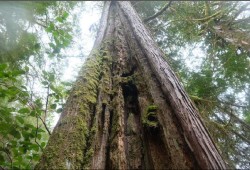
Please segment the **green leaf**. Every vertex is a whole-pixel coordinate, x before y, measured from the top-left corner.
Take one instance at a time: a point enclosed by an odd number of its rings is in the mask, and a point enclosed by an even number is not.
[[[63,18],[62,17],[58,17],[55,19],[61,23],[63,23]]]
[[[58,101],[60,98],[61,97],[57,94],[56,93],[55,97]]]
[[[12,76],[16,76],[21,75],[27,73],[23,70],[15,70],[11,72]]]
[[[26,157],[28,160],[32,160],[33,157],[29,155],[30,156],[26,156]]]
[[[72,40],[73,37],[69,34],[67,33],[65,36],[65,38],[69,39],[67,40]]]
[[[22,155],[19,155],[17,158],[18,162],[22,162],[23,158],[22,159]]]
[[[41,146],[43,149],[46,145],[46,143],[44,142],[43,143],[42,141]]]
[[[27,87],[26,87],[22,85],[23,86],[20,86],[22,89],[27,90]]]
[[[49,46],[54,49],[56,46],[54,43],[49,43]]]
[[[3,70],[7,69],[8,66],[5,62],[4,64],[0,64],[0,71],[5,71]]]
[[[61,83],[65,86],[72,86],[72,83],[70,82],[63,82]]]
[[[57,104],[51,104],[50,107],[52,109],[56,109]]]
[[[64,12],[62,18],[65,20],[69,15],[67,12]]]
[[[48,80],[51,82],[55,80],[55,75],[53,74],[49,74],[49,76]]]
[[[36,117],[36,113],[33,109],[33,111],[31,111],[30,116]]]
[[[52,33],[55,38],[57,38],[59,35],[60,34],[56,31],[52,31],[54,32]]]
[[[32,144],[30,149],[34,150],[38,152],[39,150],[39,146],[36,144]]]
[[[36,43],[34,46],[35,49],[40,49],[41,47],[40,43]]]
[[[56,47],[55,49],[54,47],[53,53],[55,53],[55,54],[60,52],[60,48]],[[57,45],[58,45],[58,44],[57,43]]]
[[[3,156],[0,154],[0,162],[4,162],[5,161]]]
[[[23,118],[18,116],[16,116],[16,119],[22,124],[25,122]]]
[[[18,110],[18,113],[30,113],[30,109],[28,108],[20,108],[22,109]]]
[[[13,151],[14,155],[19,155],[18,149],[16,148],[15,148],[11,151]]]
[[[21,137],[21,136],[20,132],[15,129],[12,129],[10,132],[11,135],[18,139],[22,138]]]
[[[27,127],[33,130],[36,130],[36,127],[34,125],[30,124],[26,124],[26,128]]]
[[[40,157],[38,154],[33,154],[33,158],[35,161],[39,161]]]
[[[46,81],[45,81],[40,82],[44,85],[48,85],[49,83]]]
[[[54,24],[52,23],[48,24],[50,25],[45,29],[47,32],[53,32],[51,31],[55,30]]]
[[[45,130],[44,130],[40,128],[40,129],[37,130],[37,132],[45,132]]]
[[[57,113],[61,113],[63,110],[64,109],[60,108],[56,110]]]
[[[63,44],[66,48],[70,43],[70,40],[65,39],[63,42]]]
[[[42,137],[42,135],[41,134],[37,134],[37,138],[40,140]]]
[[[35,103],[38,108],[41,108],[43,105],[41,101],[41,99],[36,99],[34,103]]]
[[[60,95],[60,91],[53,85],[50,86],[50,87],[52,91],[53,91],[59,95]]]
[[[26,67],[24,68],[27,73],[29,71],[29,67],[28,66],[24,66]]]
[[[12,147],[16,147],[17,143],[17,141],[13,140],[11,142]]]
[[[23,147],[20,147],[18,148],[20,153],[25,153],[25,151]]]

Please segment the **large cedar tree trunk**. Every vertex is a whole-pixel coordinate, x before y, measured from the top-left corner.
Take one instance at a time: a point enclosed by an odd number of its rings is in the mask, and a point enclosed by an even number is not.
[[[73,88],[64,110],[50,138],[46,148],[36,169],[61,169],[81,169],[85,168],[94,169],[136,169],[140,168],[147,169],[179,169],[202,168],[222,169],[226,168],[221,156],[204,125],[197,110],[166,61],[163,59],[164,55],[153,40],[150,34],[129,2],[113,1],[105,3],[97,39],[93,49],[82,70]]]

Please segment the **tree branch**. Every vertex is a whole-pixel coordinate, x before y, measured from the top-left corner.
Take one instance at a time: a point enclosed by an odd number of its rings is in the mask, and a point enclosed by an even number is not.
[[[36,125],[37,125],[36,129],[36,133],[35,142],[41,149],[43,152],[43,149],[39,143],[38,143],[36,139],[37,139],[38,131],[38,127],[39,129],[38,124],[38,116],[37,118]]]
[[[229,105],[237,107],[247,108],[249,106],[245,105],[241,105],[236,103],[232,103],[224,101],[218,99],[218,101],[226,105]]]
[[[250,145],[250,140],[236,131],[232,129],[231,131],[236,135],[240,137],[242,140],[246,142]]]
[[[11,165],[11,169],[13,169],[13,161],[10,155],[10,151],[6,148],[1,148],[0,152],[1,151],[4,152],[7,156],[10,161]],[[3,170],[4,170],[4,169],[3,168]]]
[[[160,15],[168,8],[169,8],[170,4],[171,6],[172,1],[169,1],[162,9],[153,15],[143,20],[144,23],[145,21],[145,23],[149,21],[154,19]]]
[[[241,22],[250,22],[250,16],[245,18],[244,18],[233,21],[232,24],[239,24]]]
[[[34,23],[46,29],[47,27],[47,26],[43,24],[36,21],[34,21]]]
[[[202,21],[200,22],[205,21],[206,21],[211,19],[215,17],[221,13],[223,11],[219,11],[215,13],[210,16],[207,16],[203,18],[197,19],[191,19],[191,21]]]
[[[231,132],[238,136],[239,137],[244,141],[248,143],[249,144],[250,144],[250,140],[236,131],[235,130],[231,128],[230,130],[229,128],[230,132]],[[217,115],[215,114],[216,117],[220,123],[224,124],[223,120]],[[220,129],[227,133],[229,132],[224,131],[224,127]]]
[[[237,12],[232,19],[233,22],[242,12],[243,12],[247,10],[249,5],[250,5],[250,2],[247,3],[241,7],[240,8]]]
[[[46,124],[40,116],[39,117],[39,118],[42,122],[47,131],[50,136],[51,134],[51,133]]]
[[[48,86],[47,89],[47,94],[45,107],[44,116],[44,123],[46,120],[48,108],[49,99],[50,91],[50,86]]]
[[[212,103],[218,103],[218,102],[222,103],[226,105],[238,107],[246,108],[249,106],[245,105],[241,105],[236,103],[231,103],[220,100],[219,99],[215,100],[210,100],[198,97],[199,96],[189,95],[191,99],[196,100],[207,102]]]
[[[232,112],[232,109],[231,112],[227,110],[229,109],[226,107],[223,108],[223,107],[217,105],[217,107],[223,111],[231,117],[233,117],[235,121],[236,120],[238,122],[243,126],[249,130],[250,130],[250,125],[248,124],[243,120],[239,118],[236,114]]]

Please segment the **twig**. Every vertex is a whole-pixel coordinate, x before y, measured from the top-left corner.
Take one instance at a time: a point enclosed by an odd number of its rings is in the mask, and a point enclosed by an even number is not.
[[[47,26],[43,24],[36,21],[33,21],[34,23],[46,29],[47,27]]]
[[[50,136],[51,134],[51,133],[46,124],[40,116],[39,117],[39,118],[42,122],[47,131]]]
[[[46,121],[47,113],[48,108],[49,96],[50,90],[50,86],[48,86],[47,89],[47,94],[45,107],[44,116],[44,121]]]
[[[211,20],[210,19],[215,17],[221,13],[223,11],[219,11],[215,13],[210,16],[207,16],[203,18],[196,19],[192,19],[189,21],[202,21],[200,22],[205,21]]]
[[[240,119],[237,115],[234,114],[232,110],[231,111],[231,112],[227,110],[229,108],[225,107],[224,108],[218,105],[216,106],[223,111],[231,117],[233,117],[236,121],[240,123],[249,130],[250,130],[250,125],[245,122],[245,121]]]
[[[224,102],[226,101],[217,100],[220,102],[226,105],[229,105],[237,107],[247,108],[249,106],[245,105],[242,105],[234,103]]]
[[[169,1],[160,11],[149,17],[143,20],[144,23],[145,21],[145,23],[149,21],[154,19],[160,15],[167,9],[168,9],[172,2],[173,1]]]
[[[250,5],[250,2],[249,2],[245,4],[239,8],[237,12],[232,19],[233,22],[242,12],[243,12],[247,10],[249,5]],[[237,4],[238,4],[238,3],[237,2]]]
[[[219,100],[220,99],[214,100],[210,100],[201,98],[197,96],[191,95],[189,95],[191,99],[196,100],[207,102],[212,103],[218,103],[218,102],[222,103],[226,105],[238,107],[246,108],[249,106],[245,105],[242,105],[234,103],[231,103]]]
[[[249,144],[250,144],[250,140],[245,137],[233,129],[231,127],[230,131],[239,137],[244,141],[248,143]],[[220,123],[224,124],[224,122],[219,116],[215,114],[216,117]],[[224,127],[222,128],[224,132],[229,133],[227,132],[223,129],[226,129]]]
[[[211,103],[217,103],[217,101],[209,100],[201,98],[197,96],[191,95],[189,95],[192,100],[197,100],[206,102]]]
[[[238,24],[242,22],[249,22],[250,21],[250,17],[246,17],[246,18],[239,19],[232,22],[232,24]]]
[[[225,128],[231,123],[232,119],[232,107],[230,110],[230,115],[229,113],[230,117],[230,118],[228,122],[226,122],[228,123],[224,125],[224,129]]]
[[[134,7],[143,1],[134,1],[133,3],[131,2],[133,7]]]
[[[10,161],[11,165],[11,169],[13,169],[13,161],[9,153],[11,152],[6,148],[3,148],[1,151],[5,153],[8,157]]]
[[[39,129],[38,124],[38,117],[37,115],[37,120],[36,125],[37,123],[36,132],[35,143],[40,147],[43,152],[43,149],[39,143],[38,143],[36,139],[37,139],[38,129]]]
[[[10,160],[11,162],[11,169],[13,169],[13,161],[9,153],[5,152]]]
[[[242,135],[236,131],[232,129],[231,131],[238,136],[244,141],[248,143],[250,146],[250,140],[246,137]]]

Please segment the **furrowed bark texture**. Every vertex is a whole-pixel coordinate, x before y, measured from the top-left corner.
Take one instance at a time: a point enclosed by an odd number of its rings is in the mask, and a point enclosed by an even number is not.
[[[100,30],[94,48],[86,62],[72,91],[62,115],[52,134],[40,161],[35,169],[81,169],[85,168],[94,169],[184,169],[198,168],[225,169],[225,164],[216,147],[203,124],[199,114],[168,64],[163,58],[163,54],[152,39],[150,34],[132,7],[129,2],[113,2],[105,2]]]

